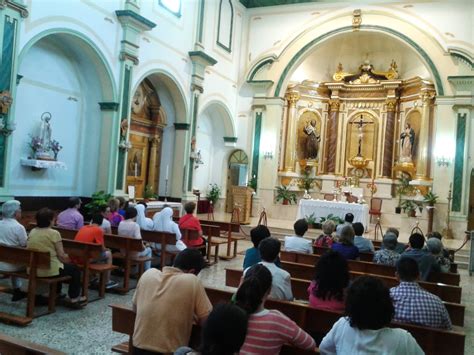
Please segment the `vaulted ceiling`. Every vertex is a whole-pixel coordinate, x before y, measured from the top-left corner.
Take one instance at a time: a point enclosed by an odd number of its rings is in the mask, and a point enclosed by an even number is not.
[[[240,1],[245,7],[249,8],[264,7],[268,6],[285,5],[304,3],[315,2],[323,2],[319,0],[240,0]]]

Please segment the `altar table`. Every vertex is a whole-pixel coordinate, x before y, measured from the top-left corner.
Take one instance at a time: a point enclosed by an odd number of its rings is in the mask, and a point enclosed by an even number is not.
[[[181,203],[177,202],[152,201],[150,201],[148,202],[147,203],[147,212],[152,215],[153,214],[163,209],[165,205],[172,208],[174,212],[174,216],[178,217],[182,216],[183,210],[183,206]]]
[[[366,229],[369,222],[369,206],[366,204],[351,203],[335,201],[317,200],[309,200],[301,199],[298,206],[297,219],[304,218],[314,213],[317,222],[319,222],[320,217],[327,217],[330,213],[343,219],[346,213],[352,213],[354,216],[354,222],[359,222],[363,224]]]

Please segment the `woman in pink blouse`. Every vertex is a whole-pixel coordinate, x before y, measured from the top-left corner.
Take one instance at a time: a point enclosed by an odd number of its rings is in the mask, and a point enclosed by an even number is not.
[[[113,227],[117,227],[124,218],[123,216],[119,214],[118,209],[119,211],[120,204],[119,200],[115,198],[113,198],[108,201],[109,212],[107,215],[107,219]]]
[[[309,300],[311,306],[315,308],[338,311],[344,311],[345,308],[344,303],[345,290],[348,286],[349,282],[349,274],[347,260],[339,253],[333,250],[329,250],[320,257],[319,261],[315,266],[315,275],[313,280],[308,288]]]

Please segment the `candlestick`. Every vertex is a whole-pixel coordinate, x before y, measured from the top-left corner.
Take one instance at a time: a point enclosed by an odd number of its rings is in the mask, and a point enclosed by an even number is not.
[[[138,165],[136,162],[134,165],[134,176],[137,177],[138,175]]]
[[[166,168],[166,172],[165,179],[168,180],[169,176],[169,165],[167,165]]]
[[[164,201],[167,202],[167,192],[168,182],[168,178],[166,178],[165,181],[165,194]]]

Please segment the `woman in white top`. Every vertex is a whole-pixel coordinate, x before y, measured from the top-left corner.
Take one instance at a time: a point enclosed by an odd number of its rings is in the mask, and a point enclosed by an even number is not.
[[[416,355],[424,353],[411,334],[403,329],[388,327],[394,315],[394,310],[389,291],[380,280],[370,276],[363,276],[356,279],[349,288],[346,299],[346,311],[347,317],[342,317],[335,323],[330,331],[323,339],[319,347],[320,354],[349,354],[353,355],[364,354],[373,354],[388,355],[405,354]]]
[[[142,230],[152,231],[154,226],[153,220],[149,218],[146,217],[146,207],[143,203],[138,203],[135,207],[137,211],[137,221],[136,221]]]
[[[125,212],[125,220],[121,221],[118,226],[118,235],[121,236],[129,237],[137,239],[142,239],[140,231],[140,226],[136,223],[137,211],[135,207],[128,207]],[[143,245],[144,250],[140,252],[137,252],[136,256],[140,256],[151,257],[152,251],[150,247]],[[151,268],[151,261],[146,261],[144,264],[144,269],[145,271]]]
[[[182,236],[178,224],[172,221],[173,211],[170,207],[166,207],[159,212],[155,213],[153,217],[153,221],[154,225],[153,230],[157,231],[173,233],[176,235],[176,245],[168,245],[166,250],[170,252],[178,252],[186,249],[186,245],[181,240]],[[161,250],[161,244],[155,244],[156,249]]]

